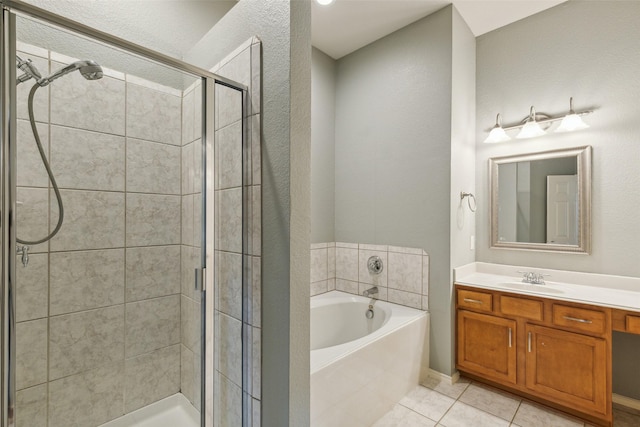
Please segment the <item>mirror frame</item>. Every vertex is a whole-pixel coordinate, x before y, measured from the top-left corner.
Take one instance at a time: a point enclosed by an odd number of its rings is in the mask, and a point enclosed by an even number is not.
[[[491,248],[511,249],[589,254],[591,249],[591,187],[592,165],[592,146],[587,146],[526,154],[492,158],[489,159],[490,219]],[[573,245],[499,241],[498,224],[498,207],[499,203],[498,196],[498,166],[502,164],[527,161],[531,161],[565,157],[575,156],[577,161],[579,221],[578,236],[578,245]]]

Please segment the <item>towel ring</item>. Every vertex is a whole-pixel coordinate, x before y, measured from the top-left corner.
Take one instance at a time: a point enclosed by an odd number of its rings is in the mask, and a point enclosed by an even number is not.
[[[476,212],[477,206],[477,204],[475,196],[471,193],[460,192],[460,197],[461,203],[466,197],[467,199],[468,206],[471,211],[472,212]],[[473,200],[473,208],[472,205],[471,200]]]

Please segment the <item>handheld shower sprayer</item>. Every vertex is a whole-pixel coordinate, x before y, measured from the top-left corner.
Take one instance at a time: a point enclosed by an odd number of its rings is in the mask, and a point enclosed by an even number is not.
[[[27,241],[16,237],[16,241],[24,246],[17,250],[22,252],[23,262],[25,266],[28,261],[28,245],[34,245],[46,242],[55,236],[61,228],[64,216],[64,209],[62,200],[59,189],[43,148],[36,125],[34,114],[33,102],[36,91],[41,87],[45,87],[55,80],[76,70],[80,72],[85,79],[90,80],[96,80],[103,77],[103,71],[100,65],[91,60],[83,60],[74,62],[60,69],[44,79],[30,59],[24,60],[16,56],[17,67],[25,73],[17,78],[17,84],[19,84],[33,78],[36,82],[30,90],[28,98],[28,110],[31,127],[37,147],[48,176],[53,188],[58,206],[58,222],[54,229],[45,237],[40,239]]]
[[[90,80],[97,80],[103,78],[103,71],[101,66],[92,60],[83,60],[74,62],[58,70],[49,76],[43,78],[39,71],[29,58],[25,60],[16,55],[17,67],[24,73],[17,78],[17,85],[26,81],[32,78],[36,81],[39,86],[43,87],[48,85],[53,81],[76,70],[78,70],[85,79]]]
[[[91,60],[81,60],[68,65],[60,69],[49,76],[38,80],[38,84],[42,87],[46,86],[55,80],[76,70],[78,70],[85,79],[90,80],[97,80],[103,77],[103,71],[100,65]]]

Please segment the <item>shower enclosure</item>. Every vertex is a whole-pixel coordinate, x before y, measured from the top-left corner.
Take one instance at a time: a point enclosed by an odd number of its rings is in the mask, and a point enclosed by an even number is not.
[[[217,297],[218,281],[241,283],[240,292],[244,292],[247,269],[240,265],[236,272],[218,271],[214,257],[244,257],[243,192],[219,191],[243,186],[246,87],[216,75],[25,4],[3,0],[1,42],[1,139],[2,325],[2,427],[75,426],[208,426],[225,424],[224,411],[244,412],[230,402],[220,383],[227,380],[243,385],[247,356],[243,350],[232,376],[222,370],[232,357],[225,352],[230,340],[237,340],[241,349],[242,332],[230,333],[226,313],[233,313],[242,325],[243,299]],[[219,139],[237,144],[232,151],[218,149],[218,120],[230,120],[235,109],[240,122]],[[218,162],[218,151],[230,156]],[[240,193],[240,200],[227,200]]]

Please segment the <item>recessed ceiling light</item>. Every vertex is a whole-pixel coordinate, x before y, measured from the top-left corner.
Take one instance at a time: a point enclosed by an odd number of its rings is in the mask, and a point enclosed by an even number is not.
[[[334,2],[334,0],[316,0],[317,3],[324,6],[327,5],[328,5]]]

